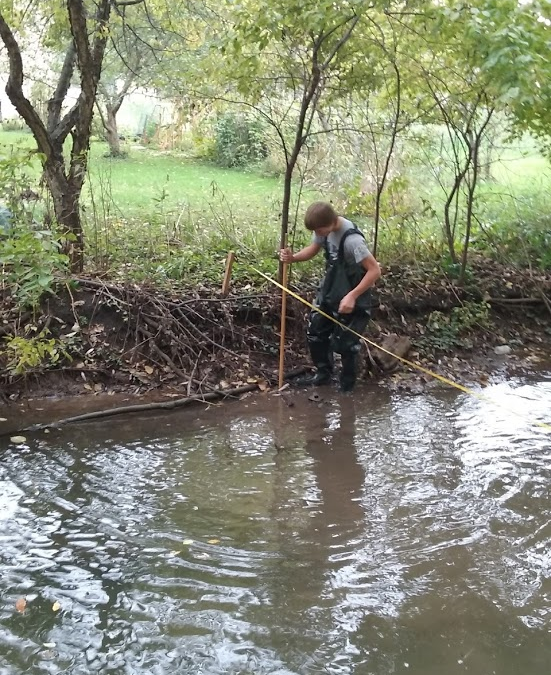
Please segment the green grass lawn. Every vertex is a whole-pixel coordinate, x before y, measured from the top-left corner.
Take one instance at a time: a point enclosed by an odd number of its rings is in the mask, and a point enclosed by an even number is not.
[[[196,163],[173,154],[162,153],[137,146],[128,146],[129,154],[125,159],[106,158],[107,144],[102,142],[93,142],[91,146],[90,165],[90,179],[85,190],[85,197],[110,198],[116,206],[128,216],[134,216],[158,210],[161,204],[165,209],[172,210],[186,207],[199,208],[209,202],[222,199],[222,194],[229,205],[247,211],[272,207],[276,209],[282,193],[281,180],[235,170],[223,169],[212,165]],[[0,131],[0,154],[5,155],[20,149],[33,149],[35,145],[32,137],[29,133]],[[39,164],[37,159],[36,170],[38,176]]]
[[[108,186],[113,202],[128,215],[155,211],[162,207],[166,210],[182,209],[186,207],[199,208],[211,202],[225,199],[230,208],[243,211],[271,208],[276,209],[282,193],[282,181],[236,170],[228,170],[211,165],[191,162],[185,158],[146,149],[130,148],[128,157],[121,159],[105,158],[106,144],[95,142],[92,146],[90,169],[91,177],[89,189],[96,192]]]
[[[32,149],[36,148],[36,144],[31,133],[30,132],[14,131],[5,131],[0,129],[0,151],[3,156],[8,155],[10,151],[23,148],[26,149]]]

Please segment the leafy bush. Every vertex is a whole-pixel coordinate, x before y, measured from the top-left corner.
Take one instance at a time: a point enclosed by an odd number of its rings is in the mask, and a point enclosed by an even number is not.
[[[44,293],[53,292],[56,273],[65,272],[67,268],[67,257],[60,252],[60,243],[56,235],[51,230],[33,230],[16,226],[11,236],[0,239],[0,264],[4,266],[4,283],[8,285],[13,296],[20,307],[36,307]]]
[[[460,306],[453,308],[448,315],[440,311],[435,311],[430,314],[427,324],[427,332],[422,341],[431,347],[445,351],[458,347],[471,347],[470,342],[465,334],[476,325],[488,329],[490,322],[490,305],[485,302],[467,302]]]
[[[532,263],[542,269],[551,269],[551,218],[546,214],[539,214],[535,211],[530,214],[520,214],[514,219],[487,221],[479,225],[474,234],[475,238],[474,245],[477,249],[491,256],[497,257],[506,261],[514,261],[521,264]]]
[[[61,253],[60,239],[55,232],[34,222],[31,214],[25,207],[20,195],[31,186],[24,170],[33,162],[35,152],[15,153],[6,158],[0,158],[0,199],[10,207],[3,209],[3,221],[0,233],[0,263],[3,267],[2,284],[8,288],[12,296],[21,308],[36,307],[44,293],[53,291],[55,274],[67,270],[67,257]]]
[[[194,125],[189,133],[189,145],[191,152],[188,152],[190,156],[201,160],[214,161],[216,153],[216,141],[213,135],[213,131],[212,126],[209,120],[203,120],[199,123]],[[185,153],[186,146],[181,148]]]
[[[215,142],[213,154],[214,161],[221,166],[228,167],[242,167],[259,162],[267,156],[268,149],[264,140],[264,131],[260,122],[243,114],[225,113],[218,118],[215,127]]]
[[[382,220],[407,217],[420,205],[414,204],[410,180],[404,174],[389,179],[381,195],[380,204],[380,216]],[[361,179],[352,186],[345,189],[347,208],[347,213],[351,216],[373,216],[376,208],[376,195],[375,190],[368,192],[363,192],[360,188]]]
[[[48,331],[44,331],[38,335],[29,337],[17,336],[6,338],[7,365],[7,371],[13,375],[20,375],[31,369],[36,368],[44,364],[53,365],[57,363],[61,358],[67,356],[59,341],[50,337]]]
[[[32,172],[32,165],[36,158],[38,153],[28,150],[21,150],[11,151],[7,156],[0,155],[0,203],[5,204],[11,212],[15,220],[29,222],[33,219],[25,208],[21,198],[23,194],[30,192],[35,183],[27,176],[27,172]]]

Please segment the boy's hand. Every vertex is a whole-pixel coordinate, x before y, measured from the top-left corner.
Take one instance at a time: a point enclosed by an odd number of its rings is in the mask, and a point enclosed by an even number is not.
[[[283,262],[289,263],[293,262],[293,254],[291,249],[290,248],[280,249],[280,260]]]
[[[356,300],[350,293],[343,297],[339,305],[339,313],[344,314],[349,314],[355,309]]]

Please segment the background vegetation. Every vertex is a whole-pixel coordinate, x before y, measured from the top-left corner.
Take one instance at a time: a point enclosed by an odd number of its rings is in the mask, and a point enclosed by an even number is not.
[[[282,178],[256,159],[237,169],[222,168],[213,156],[203,156],[186,138],[183,150],[161,151],[153,141],[146,147],[130,142],[122,143],[127,155],[123,161],[107,156],[107,143],[97,140],[91,146],[89,175],[83,194],[83,223],[86,246],[86,271],[114,278],[158,282],[179,281],[184,283],[219,282],[228,250],[239,253],[235,274],[259,283],[250,273],[249,260],[271,274],[276,272]],[[532,141],[528,138],[514,144],[504,144],[495,150],[488,176],[481,184],[477,200],[477,221],[470,238],[473,250],[512,266],[551,268],[551,169]],[[453,273],[439,217],[445,197],[433,168],[440,158],[412,142],[404,152],[408,159],[403,165],[399,177],[391,179],[382,199],[381,214],[384,223],[379,242],[378,257],[383,265],[437,263],[448,266]],[[361,174],[339,185],[338,169],[332,190],[325,186],[326,167],[311,168],[294,206],[299,226],[292,231],[295,248],[306,243],[307,237],[301,226],[301,215],[307,202],[319,198],[333,200],[346,215],[356,221],[373,244],[373,193],[360,193]],[[10,203],[9,191],[29,193],[42,197],[18,203],[16,211],[28,214],[18,222],[18,230],[27,230],[32,222],[43,223],[49,199],[40,186],[40,161],[23,153],[32,147],[32,137],[17,131],[0,132],[0,143],[16,164],[13,183],[4,182],[4,202]],[[319,261],[296,269],[304,277],[319,269]],[[350,172],[349,157],[343,154],[343,172]]]
[[[546,269],[551,266],[549,165],[550,23],[548,4],[507,0],[448,1],[436,5],[365,1],[295,3],[281,0],[221,4],[68,0],[66,8],[54,2],[30,2],[23,6],[0,0],[0,33],[9,74],[7,92],[20,117],[4,121],[0,137],[2,181],[0,199],[15,214],[0,243],[4,288],[13,286],[18,303],[32,306],[40,289],[50,290],[63,270],[165,284],[179,282],[195,284],[219,278],[227,250],[237,250],[240,263],[235,272],[251,279],[250,262],[274,274],[278,265],[275,252],[287,236],[296,248],[307,241],[300,222],[305,204],[315,198],[328,199],[363,228],[377,257],[386,265],[437,263],[461,284],[466,281],[473,252],[511,264]],[[122,103],[137,90],[155,98],[160,115],[144,114],[137,129],[118,127]],[[32,77],[25,63],[40,63]],[[307,275],[317,262],[300,268]]]

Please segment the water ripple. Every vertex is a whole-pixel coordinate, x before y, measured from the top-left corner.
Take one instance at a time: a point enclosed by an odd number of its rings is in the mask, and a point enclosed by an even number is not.
[[[195,412],[149,420],[85,426],[28,439],[24,448],[0,447],[0,675],[31,673],[104,674],[312,675],[316,673],[372,675],[450,673],[547,675],[551,660],[549,599],[551,595],[550,437],[524,419],[548,421],[551,381],[532,383],[516,381],[487,388],[485,394],[523,414],[517,419],[485,402],[443,391],[418,397],[383,396],[369,388],[353,398],[330,397],[320,406],[299,397],[291,409],[277,399],[256,399],[197,418]],[[15,603],[24,597],[27,606],[19,612]]]

